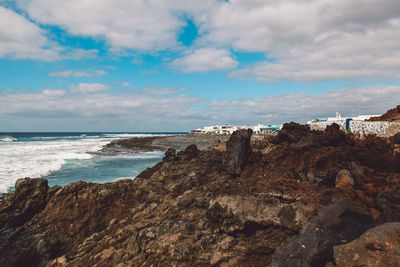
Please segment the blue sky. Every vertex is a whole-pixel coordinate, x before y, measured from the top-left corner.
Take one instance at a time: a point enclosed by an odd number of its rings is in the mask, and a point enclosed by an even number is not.
[[[397,47],[400,42],[400,6],[397,0],[313,1],[253,1],[235,0],[229,1],[137,0],[133,1],[89,0],[54,1],[48,0],[26,0],[10,1],[0,0],[0,131],[184,131],[213,124],[263,124],[293,121],[304,122],[315,117],[333,115],[336,110],[345,115],[379,114],[399,103],[400,54]]]

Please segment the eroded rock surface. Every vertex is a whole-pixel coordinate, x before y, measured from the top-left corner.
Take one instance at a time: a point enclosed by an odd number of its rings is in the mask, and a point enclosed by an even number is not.
[[[232,175],[237,176],[241,173],[243,168],[246,164],[248,160],[251,151],[250,142],[252,131],[251,129],[242,129],[234,132],[229,139],[226,144],[226,151],[224,161],[224,165],[226,170]]]
[[[381,225],[369,230],[360,236],[361,237],[348,244],[334,247],[334,258],[337,265],[345,267],[357,266],[378,267],[389,267],[400,266],[400,222],[394,222],[392,223],[388,223]]]
[[[337,126],[328,127],[325,132],[310,131],[308,127],[293,123],[285,125],[280,133],[270,141],[258,141],[256,150],[247,145],[247,137],[250,133],[240,133],[239,146],[227,144],[225,149],[210,149],[200,150],[194,145],[178,152],[173,149],[167,151],[163,161],[144,171],[134,180],[126,180],[102,184],[79,182],[60,188],[48,188],[44,179],[24,179],[17,182],[17,190],[0,197],[1,222],[0,237],[0,266],[250,266],[323,266],[328,263],[335,264],[333,248],[356,240],[367,230],[387,222],[400,221],[400,157],[394,153],[392,144],[387,140],[371,137],[360,140],[341,132]],[[227,169],[227,159],[238,164]],[[345,186],[338,186],[343,179]],[[232,155],[236,150],[238,157]]]
[[[400,105],[399,105],[394,108],[389,110],[384,114],[380,116],[376,117],[373,117],[368,120],[369,121],[400,121]]]

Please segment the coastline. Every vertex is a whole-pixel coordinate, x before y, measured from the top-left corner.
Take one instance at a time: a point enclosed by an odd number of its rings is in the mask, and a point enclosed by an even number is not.
[[[159,136],[145,137],[138,137],[113,141],[106,145],[100,150],[103,152],[115,152],[127,150],[134,151],[142,151],[163,150],[167,150],[168,148],[172,148],[178,150],[183,150],[188,146],[193,144],[197,146],[198,149],[204,149],[209,147],[216,142],[226,142],[230,137],[226,135],[199,135],[187,134],[185,135]]]
[[[308,126],[289,123],[275,136],[252,136],[248,130],[241,130],[230,136],[222,149],[215,145],[207,149],[200,150],[193,144],[177,152],[171,144],[181,147],[187,138],[151,138],[139,143],[119,140],[114,146],[120,146],[119,142],[127,142],[129,149],[167,149],[162,161],[144,171],[134,180],[127,179],[103,184],[80,182],[72,183],[64,187],[49,187],[45,179],[19,179],[16,184],[16,190],[0,197],[0,266],[89,266],[122,265],[231,266],[294,266],[301,261],[306,266],[342,266],[349,262],[360,265],[382,261],[387,262],[386,267],[399,262],[395,253],[400,246],[395,234],[400,232],[398,196],[400,185],[400,158],[396,149],[400,143],[399,134],[395,138],[387,139],[369,136],[362,140],[341,131],[337,125],[330,126],[324,131],[311,131]],[[354,258],[354,252],[361,256]]]

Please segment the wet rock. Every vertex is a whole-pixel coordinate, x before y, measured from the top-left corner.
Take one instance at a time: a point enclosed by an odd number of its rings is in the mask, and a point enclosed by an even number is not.
[[[378,267],[400,266],[400,222],[394,222],[392,223],[387,223],[376,227],[369,230],[363,234],[357,239],[347,244],[334,247],[334,258],[337,266],[343,267],[358,266],[380,266]]]
[[[251,151],[250,145],[250,141],[252,133],[252,129],[242,129],[234,132],[229,139],[226,144],[226,149],[224,163],[225,169],[231,174],[235,176],[240,175],[245,164],[247,163],[249,155]]]

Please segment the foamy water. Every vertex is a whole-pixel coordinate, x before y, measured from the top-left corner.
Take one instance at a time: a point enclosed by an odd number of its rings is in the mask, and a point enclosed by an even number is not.
[[[147,152],[132,154],[125,154],[109,156],[90,154],[99,150],[106,144],[113,140],[134,137],[152,136],[152,134],[104,134],[88,136],[84,134],[78,136],[74,135],[56,136],[33,136],[17,137],[4,135],[0,136],[0,192],[3,193],[13,187],[17,179],[25,177],[43,177],[49,179],[49,184],[59,184],[64,185],[72,181],[83,180],[104,182],[127,177],[133,178],[144,168],[150,166],[162,158],[163,152],[159,151]],[[113,170],[113,168],[121,168],[121,170],[117,169]]]

